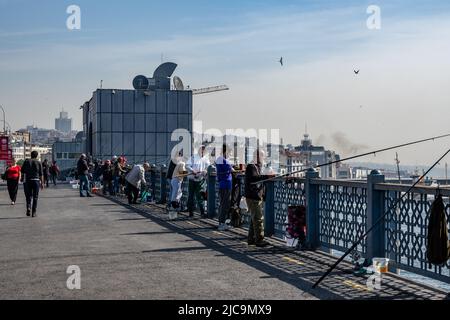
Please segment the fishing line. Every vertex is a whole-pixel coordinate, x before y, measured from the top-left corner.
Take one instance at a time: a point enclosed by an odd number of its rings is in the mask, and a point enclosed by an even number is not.
[[[416,185],[420,183],[423,178],[427,176],[429,172],[435,168],[450,152],[450,149],[449,149],[414,183],[407,191],[400,196],[394,204],[390,206],[390,207],[382,216],[378,218],[370,228],[361,236],[359,238],[345,253],[342,257],[337,260],[321,277],[312,287],[314,290],[342,261],[343,261],[367,236],[391,211],[394,208],[402,201],[404,197],[408,195],[416,186]]]

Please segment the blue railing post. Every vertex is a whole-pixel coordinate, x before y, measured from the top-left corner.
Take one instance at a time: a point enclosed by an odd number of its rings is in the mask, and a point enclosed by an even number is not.
[[[373,170],[370,174],[367,179],[367,229],[371,228],[376,221],[384,214],[384,192],[375,190],[375,184],[385,182],[385,176],[381,174],[381,172],[377,170]],[[381,257],[385,257],[385,230],[384,223],[380,222],[367,237],[367,258]]]
[[[316,249],[320,247],[319,224],[319,185],[310,183],[312,179],[319,179],[319,172],[313,168],[310,168],[306,173],[305,191],[307,214],[306,212],[307,235],[307,243],[312,249]]]
[[[167,189],[167,176],[166,178],[167,173],[167,169],[166,165],[162,165],[161,168],[160,172],[161,190],[161,197],[160,202],[161,204],[165,204],[166,202],[168,190]]]
[[[216,215],[216,207],[215,209],[216,203],[216,168],[212,165],[208,167],[207,184],[207,212],[208,218],[214,218]]]
[[[274,235],[275,233],[275,228],[274,205],[275,198],[274,193],[274,181],[269,181],[265,183],[265,195],[266,197],[264,205],[264,226],[265,236],[270,237]]]

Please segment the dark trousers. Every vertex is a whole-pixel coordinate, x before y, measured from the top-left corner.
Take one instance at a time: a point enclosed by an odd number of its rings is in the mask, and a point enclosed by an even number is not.
[[[53,184],[56,186],[57,182],[56,184],[57,176],[58,175],[52,174],[51,176]]]
[[[37,208],[39,194],[40,186],[40,182],[36,180],[25,181],[24,186],[25,194],[26,198],[27,210],[32,210],[32,212],[36,212]]]
[[[204,204],[205,201],[204,196],[204,186],[205,182],[204,180],[200,181],[188,180],[189,184],[188,185],[188,212],[193,213],[195,208],[195,204],[196,202],[200,211],[201,215],[204,215],[205,211]]]
[[[46,174],[44,174],[43,176],[44,180],[44,184],[46,188],[47,187],[48,189],[49,185],[49,176]]]
[[[10,198],[12,202],[16,202],[18,190],[19,181],[17,180],[12,180],[8,179],[7,182],[7,186]]]
[[[136,204],[139,194],[139,189],[133,185],[127,182],[127,189],[128,203],[131,204]]]
[[[103,180],[103,194],[107,195],[106,194],[108,191],[110,195],[112,195],[114,194],[113,187],[113,181],[111,180]]]
[[[220,204],[219,211],[219,223],[223,224],[224,223],[230,218],[231,200],[231,189],[219,189]]]

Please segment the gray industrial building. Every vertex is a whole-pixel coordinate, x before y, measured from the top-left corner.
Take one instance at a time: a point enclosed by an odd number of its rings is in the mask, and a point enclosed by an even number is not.
[[[84,149],[83,136],[83,132],[79,132],[74,140],[70,142],[61,142],[59,141],[54,143],[52,147],[52,156],[54,161],[56,161],[61,171],[69,169],[76,167],[77,162]]]
[[[160,164],[166,164],[173,148],[180,141],[171,141],[171,135],[175,129],[185,129],[192,135],[192,91],[179,88],[172,90],[170,84],[170,79],[177,65],[172,63],[164,63],[156,69],[152,79],[144,76],[137,76],[133,82],[134,89],[99,89],[94,92],[92,98],[82,106],[83,112],[83,128],[85,135],[85,153],[99,159],[109,159],[114,156],[125,156],[129,163],[142,163],[146,161],[151,163]]]

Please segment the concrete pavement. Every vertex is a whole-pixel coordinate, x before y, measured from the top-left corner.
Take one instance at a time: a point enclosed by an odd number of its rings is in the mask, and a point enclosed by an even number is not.
[[[336,259],[321,251],[309,252],[296,252],[286,249],[279,241],[271,240],[274,246],[269,248],[248,247],[246,243],[246,230],[240,229],[229,232],[218,232],[215,227],[218,222],[207,219],[188,219],[183,217],[176,221],[169,221],[163,209],[157,206],[145,205],[127,206],[123,198],[79,198],[78,193],[67,186],[47,189],[41,194],[38,217],[34,219],[25,217],[25,208],[22,189],[16,206],[10,207],[5,188],[0,187],[0,299],[192,299],[199,300],[212,299],[253,300],[272,299],[289,300],[326,299],[444,299],[445,293],[389,274],[383,275],[382,288],[371,291],[366,284],[368,277],[354,277],[350,271],[352,266],[344,262],[315,290],[310,289],[312,285]],[[81,273],[81,290],[69,290],[66,285],[68,277],[67,268],[73,265],[79,266]]]
[[[314,299],[312,295],[304,293],[295,286],[273,277],[247,264],[234,259],[186,235],[139,215],[135,212],[100,197],[90,198],[79,198],[76,192],[65,187],[51,188],[41,192],[37,219],[25,217],[24,197],[21,189],[17,205],[13,207],[8,204],[6,190],[0,189],[0,299]],[[66,283],[68,278],[67,267],[75,264],[81,268],[81,290],[67,290]]]

